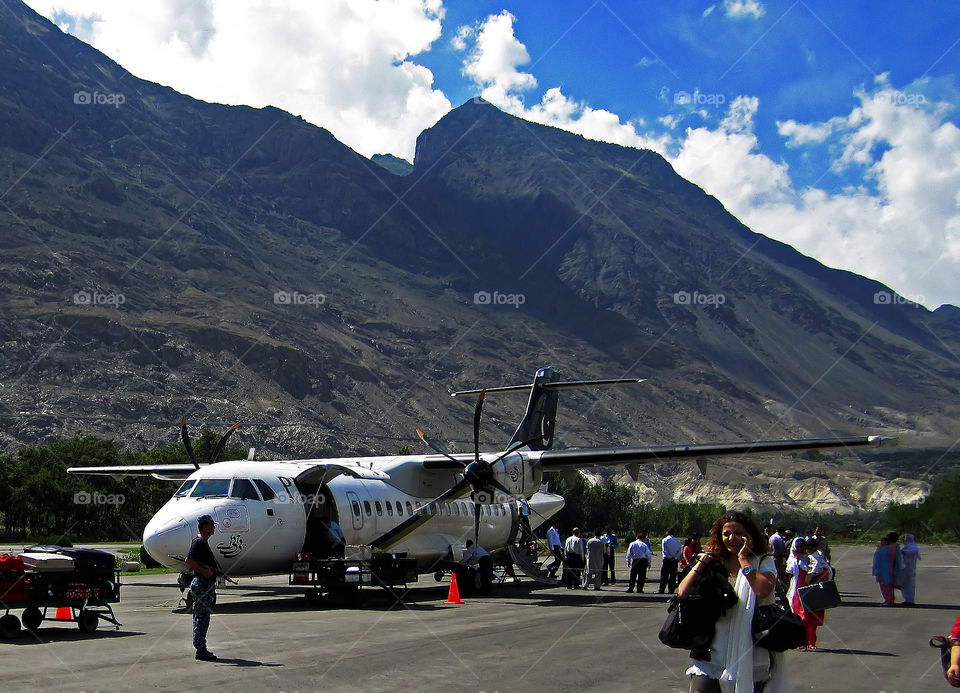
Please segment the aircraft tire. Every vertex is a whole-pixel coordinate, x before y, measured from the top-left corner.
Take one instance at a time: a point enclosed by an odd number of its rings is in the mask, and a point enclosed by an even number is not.
[[[95,612],[88,610],[82,610],[77,619],[78,628],[83,633],[91,633],[95,631],[99,624],[99,615]]]
[[[19,637],[21,630],[20,620],[14,615],[8,614],[0,617],[0,639],[5,640],[10,640]]]
[[[316,607],[322,606],[324,603],[323,593],[319,590],[312,589],[305,592],[305,599],[308,605]]]
[[[434,573],[434,578],[436,582],[440,582],[442,581],[444,576],[444,572],[439,570]]]
[[[24,628],[31,632],[35,632],[40,626],[43,620],[43,615],[39,608],[35,606],[28,606],[23,612],[21,620]]]

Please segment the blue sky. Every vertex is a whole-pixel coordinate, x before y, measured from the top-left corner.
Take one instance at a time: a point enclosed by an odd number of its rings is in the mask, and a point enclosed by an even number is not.
[[[850,269],[885,282],[901,294],[933,308],[943,302],[960,303],[960,116],[957,72],[960,67],[960,2],[795,2],[767,0],[667,3],[637,2],[373,0],[288,1],[162,0],[147,4],[115,0],[32,0],[27,4],[139,75],[209,101],[279,106],[321,126],[364,155],[387,151],[411,160],[417,134],[455,107],[478,93],[507,112],[594,138],[659,151],[684,176],[714,195],[751,228],[791,244],[831,266]]]

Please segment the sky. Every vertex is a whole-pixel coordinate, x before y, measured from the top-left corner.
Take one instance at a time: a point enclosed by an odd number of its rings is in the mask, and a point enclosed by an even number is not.
[[[207,101],[281,108],[328,130],[362,155],[389,153],[413,161],[417,134],[477,94],[509,113],[599,140],[658,151],[684,177],[700,186],[755,231],[790,244],[826,264],[880,280],[904,297],[933,309],[945,302],[960,305],[960,2],[723,0],[670,3],[630,0],[459,0],[150,0],[26,0],[32,8],[139,76]]]

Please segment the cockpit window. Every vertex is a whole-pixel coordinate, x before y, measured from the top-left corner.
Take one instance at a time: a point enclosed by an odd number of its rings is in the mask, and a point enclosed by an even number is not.
[[[233,484],[230,495],[231,498],[237,498],[243,500],[261,500],[254,485],[249,479],[238,478],[233,480]]]
[[[226,497],[230,484],[230,479],[200,479],[191,493],[191,497]]]
[[[260,491],[262,497],[264,501],[268,501],[272,500],[276,497],[275,493],[266,482],[260,479],[255,479],[254,481],[257,487]]]
[[[177,497],[183,497],[188,495],[191,489],[195,484],[197,480],[191,479],[185,481],[174,495]]]

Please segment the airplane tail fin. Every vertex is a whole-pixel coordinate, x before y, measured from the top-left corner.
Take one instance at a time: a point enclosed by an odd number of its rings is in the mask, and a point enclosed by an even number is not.
[[[559,391],[563,389],[641,383],[641,379],[621,379],[582,381],[560,381],[558,373],[552,367],[538,369],[533,384],[490,388],[485,389],[486,396],[510,392],[529,391],[529,397],[525,413],[507,447],[508,451],[523,446],[535,451],[547,450],[553,447]],[[478,394],[481,390],[471,390],[451,393],[455,396]]]

